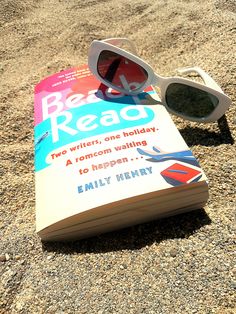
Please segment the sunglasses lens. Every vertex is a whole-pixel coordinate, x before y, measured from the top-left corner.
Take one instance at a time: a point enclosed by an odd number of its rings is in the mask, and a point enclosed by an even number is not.
[[[142,88],[147,80],[148,76],[146,70],[136,63],[123,56],[118,54],[111,51],[104,50],[100,54],[98,60],[97,69],[100,76],[109,83],[115,87],[113,88],[118,87],[124,89],[128,91],[134,91],[140,88]]]
[[[166,102],[169,108],[175,112],[189,117],[196,118],[201,118],[209,116],[215,109],[219,102],[218,98],[212,94],[197,88],[183,84],[177,83],[173,83],[168,86],[166,93]]]

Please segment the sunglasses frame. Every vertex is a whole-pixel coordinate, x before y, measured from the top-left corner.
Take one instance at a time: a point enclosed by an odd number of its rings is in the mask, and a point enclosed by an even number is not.
[[[226,95],[225,95],[220,87],[205,71],[198,67],[191,67],[180,69],[177,71],[182,74],[186,74],[192,72],[196,72],[204,81],[205,85],[188,79],[176,76],[177,77],[163,77],[155,73],[150,65],[137,56],[134,44],[126,38],[112,38],[104,40],[94,40],[89,48],[88,61],[88,65],[91,71],[99,81],[100,81],[105,85],[126,95],[136,95],[144,91],[147,87],[152,85],[158,87],[160,91],[161,101],[168,111],[175,115],[191,121],[207,123],[216,121],[225,114],[231,103],[231,99]],[[104,49],[118,54],[132,61],[142,67],[147,72],[148,76],[146,82],[139,88],[134,91],[129,91],[124,88],[117,87],[101,77],[97,67],[100,54]],[[193,87],[212,94],[218,98],[218,104],[211,114],[207,116],[199,118],[188,116],[177,112],[171,109],[166,102],[165,96],[168,86],[174,83],[182,84]],[[129,46],[129,48],[133,53],[127,51],[119,47],[124,45]]]

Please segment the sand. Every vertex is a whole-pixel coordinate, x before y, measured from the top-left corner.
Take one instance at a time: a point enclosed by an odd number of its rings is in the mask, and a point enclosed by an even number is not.
[[[34,0],[0,0],[0,7],[0,71],[1,141],[0,154],[1,158],[0,259],[0,313],[153,313],[157,314],[188,313],[214,313],[223,314],[236,313],[235,301],[235,216],[236,148],[235,144],[236,132],[235,98],[236,94],[236,0],[183,1],[145,0],[130,1],[114,0],[93,1]],[[210,197],[207,206],[194,212],[137,226],[85,240],[68,243],[43,244],[35,232],[35,213],[33,152],[33,88],[44,77],[64,69],[86,63],[88,46],[93,39],[116,37],[127,37],[135,41],[140,54],[160,75],[173,75],[178,67],[197,65],[209,72],[234,102],[221,121],[205,125],[173,118],[179,130],[199,161],[209,179]]]

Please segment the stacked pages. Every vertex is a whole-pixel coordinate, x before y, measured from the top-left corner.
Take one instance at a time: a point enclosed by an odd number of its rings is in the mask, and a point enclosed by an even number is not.
[[[205,175],[175,126],[166,110],[161,104],[156,93],[151,87],[136,96],[125,96],[102,85],[94,78],[86,66],[74,68],[53,75],[40,82],[35,88],[35,168],[36,190],[36,226],[38,234],[43,240],[52,241],[83,238],[140,223],[200,208],[205,204],[208,198],[208,187]]]

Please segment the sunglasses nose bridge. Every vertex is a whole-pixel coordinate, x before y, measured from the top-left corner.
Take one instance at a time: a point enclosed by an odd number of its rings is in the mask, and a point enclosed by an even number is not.
[[[163,79],[161,76],[154,72],[153,75],[154,73],[152,80],[152,85],[157,86],[158,86],[162,83],[160,82],[164,80]]]

